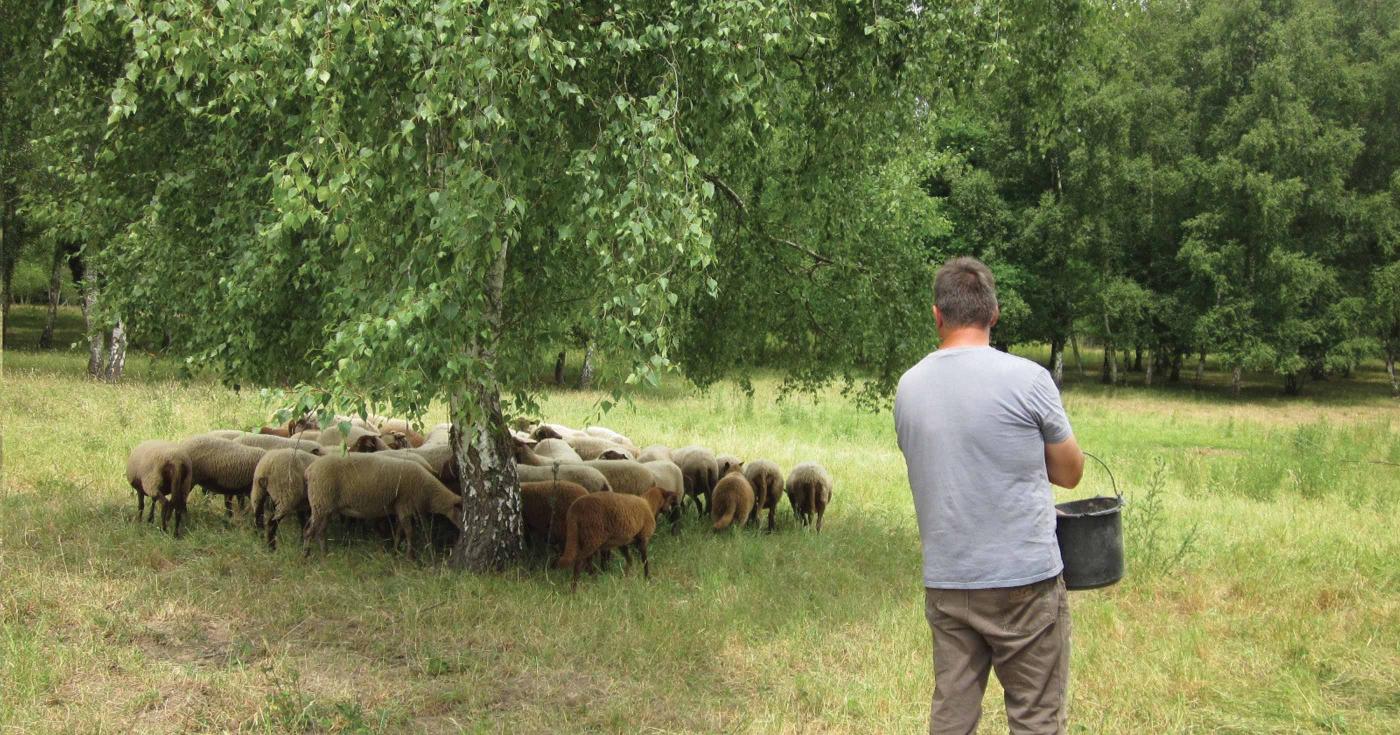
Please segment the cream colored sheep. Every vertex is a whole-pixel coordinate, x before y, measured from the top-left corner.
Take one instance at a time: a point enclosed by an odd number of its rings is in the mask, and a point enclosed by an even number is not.
[[[304,474],[308,467],[318,459],[318,455],[297,449],[276,449],[267,452],[259,462],[253,476],[252,503],[257,527],[262,527],[267,506],[271,504],[271,512],[266,521],[266,539],[269,549],[276,549],[277,529],[282,519],[294,513],[298,515],[304,530],[309,512]]]
[[[181,523],[186,510],[186,502],[193,480],[192,463],[187,453],[178,445],[172,442],[159,440],[149,440],[139,443],[130,453],[126,470],[127,480],[136,493],[138,501],[137,521],[141,520],[146,497],[151,498],[151,509],[147,522],[153,522],[157,503],[162,505],[161,530],[166,530],[169,517],[173,512],[175,516],[174,536],[180,537]]]
[[[309,555],[312,542],[318,542],[324,553],[326,527],[333,514],[365,519],[391,516],[396,518],[395,545],[403,538],[410,556],[415,555],[412,541],[414,520],[432,513],[444,516],[460,531],[462,515],[462,500],[427,470],[412,462],[360,453],[323,457],[306,469],[307,495],[311,510],[311,518],[304,534],[305,553]]]

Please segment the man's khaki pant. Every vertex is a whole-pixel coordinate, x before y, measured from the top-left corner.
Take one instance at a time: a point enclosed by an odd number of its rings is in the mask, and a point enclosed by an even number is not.
[[[976,732],[990,669],[994,668],[1003,687],[1010,730],[1014,735],[1057,735],[1065,732],[1070,628],[1068,597],[1062,579],[1058,577],[1021,587],[973,590],[926,589],[926,615],[933,634],[935,685],[929,729],[930,735],[966,735]]]

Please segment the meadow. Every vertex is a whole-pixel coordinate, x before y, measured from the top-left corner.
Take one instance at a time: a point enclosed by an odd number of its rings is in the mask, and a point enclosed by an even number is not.
[[[835,391],[779,398],[777,378],[761,376],[751,397],[729,382],[700,392],[675,376],[597,419],[641,443],[699,443],[784,466],[814,458],[829,467],[838,485],[821,534],[796,527],[784,500],[777,533],[711,533],[691,515],[679,534],[660,531],[652,547],[652,581],[614,569],[568,593],[568,577],[539,554],[508,574],[474,576],[399,557],[372,540],[333,538],[329,554],[304,560],[288,529],[277,552],[268,552],[248,525],[223,519],[221,503],[193,496],[188,534],[179,541],[133,518],[134,498],[122,475],[126,454],[140,440],[259,425],[270,411],[253,390],[234,391],[204,377],[184,378],[174,363],[132,354],[122,385],[103,385],[84,378],[84,351],[32,351],[39,309],[17,306],[0,391],[4,444],[0,510],[0,732],[657,732],[888,733],[922,731],[932,682],[928,630],[923,617],[917,530],[890,414],[859,411]],[[1302,397],[1284,398],[1270,376],[1253,376],[1242,398],[1230,400],[1218,370],[1199,385],[1103,387],[1068,367],[1065,403],[1081,444],[1110,464],[1127,499],[1128,576],[1116,587],[1073,594],[1072,733],[1400,733],[1400,414],[1377,365],[1348,380],[1309,384]],[[560,390],[542,396],[543,416],[573,425],[594,419],[600,392]],[[1058,493],[1065,500],[1112,492],[1106,474],[1091,464],[1079,489]],[[981,733],[1006,732],[999,688],[992,683]],[[65,310],[60,344],[76,342],[76,315]]]

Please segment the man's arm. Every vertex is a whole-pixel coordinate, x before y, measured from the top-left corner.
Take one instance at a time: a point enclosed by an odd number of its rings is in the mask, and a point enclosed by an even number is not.
[[[1045,457],[1047,474],[1052,484],[1069,489],[1075,488],[1082,478],[1084,466],[1084,456],[1074,436],[1070,435],[1065,441],[1045,445]]]

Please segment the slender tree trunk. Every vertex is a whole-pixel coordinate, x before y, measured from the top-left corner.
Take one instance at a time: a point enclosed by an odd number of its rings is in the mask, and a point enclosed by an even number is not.
[[[13,299],[12,286],[13,276],[24,239],[23,227],[17,215],[17,193],[12,185],[0,186],[0,345],[7,343],[10,326],[10,307]]]
[[[1064,337],[1054,337],[1051,342],[1051,355],[1047,366],[1057,387],[1062,385],[1063,379],[1064,346],[1065,342]]]
[[[471,351],[486,369],[477,382],[458,391],[449,399],[452,425],[450,438],[462,490],[462,531],[449,562],[456,568],[478,572],[501,570],[517,562],[523,551],[521,503],[518,481],[512,457],[511,436],[500,406],[499,389],[495,372],[496,342],[500,333],[503,288],[509,246],[504,240],[494,262],[486,290],[487,304],[483,327],[487,337],[473,336]]]
[[[1081,377],[1087,376],[1087,373],[1077,340],[1077,336],[1072,332],[1069,338],[1075,360]]]
[[[1118,366],[1113,344],[1109,342],[1104,343],[1103,364],[1100,379],[1102,383],[1110,385],[1116,385],[1118,381]]]
[[[585,343],[585,353],[577,383],[577,387],[581,389],[586,389],[591,388],[594,375],[593,359],[594,353],[594,344],[590,338]]]
[[[1242,366],[1236,364],[1232,370],[1231,394],[1235,397],[1240,397],[1242,386]]]
[[[1184,360],[1184,352],[1178,350],[1173,354],[1170,367],[1170,372],[1168,382],[1174,384],[1180,382],[1180,375]]]
[[[1194,381],[1199,384],[1203,379],[1205,370],[1206,358],[1206,353],[1203,349],[1199,354],[1198,362],[1196,367]]]
[[[1143,361],[1144,351],[1142,345],[1136,345],[1132,370],[1134,372],[1144,372],[1144,367]]]
[[[1284,376],[1284,391],[1285,395],[1296,395],[1300,393],[1301,387],[1301,374],[1297,373],[1291,373]]]
[[[1396,353],[1392,350],[1387,350],[1386,357],[1386,367],[1392,389],[1392,395],[1396,397],[1400,397],[1400,374],[1397,374],[1396,361]]]
[[[123,321],[119,319],[111,331],[108,340],[109,347],[103,377],[106,382],[113,383],[120,381],[123,371],[128,338]]]
[[[557,356],[554,368],[554,384],[561,387],[564,383],[565,361],[566,353],[562,349]]]
[[[93,322],[97,296],[97,274],[91,269],[87,269],[84,274],[82,311],[84,319],[85,330],[88,336],[89,346],[88,375],[95,378],[100,378],[104,362],[104,333],[98,330]]]
[[[1144,385],[1149,387],[1153,385],[1154,370],[1156,366],[1152,355],[1150,355],[1146,361],[1144,377]],[[1142,356],[1139,352],[1139,358]]]
[[[64,260],[66,250],[62,242],[55,243],[51,266],[51,275],[48,288],[48,309],[44,328],[39,340],[39,348],[44,349],[52,348],[53,338],[61,292],[63,272],[65,267]]]

